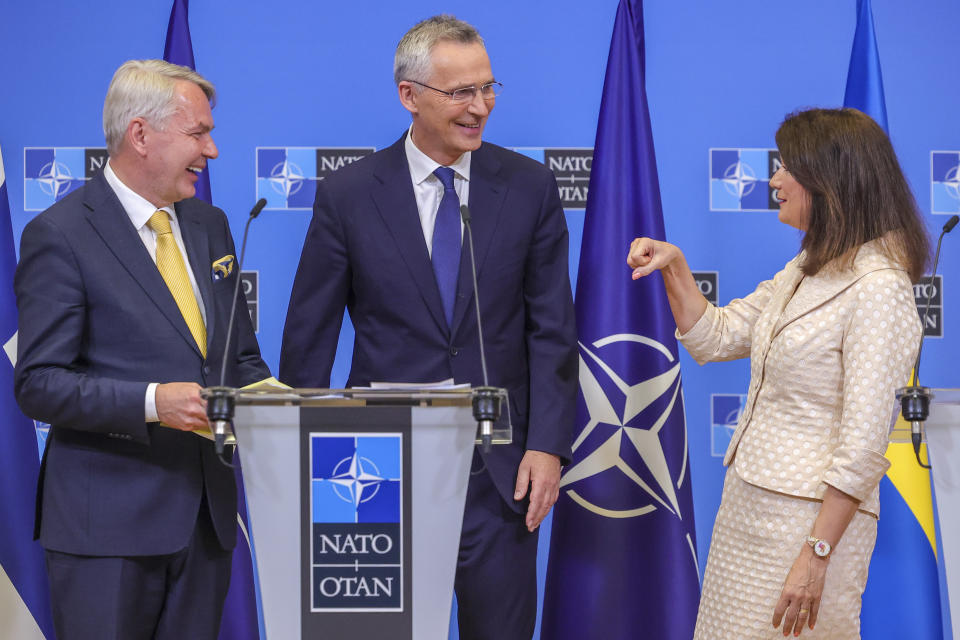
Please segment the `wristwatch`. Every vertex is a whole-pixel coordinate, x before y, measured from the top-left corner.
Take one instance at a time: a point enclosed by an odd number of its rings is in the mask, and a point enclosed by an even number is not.
[[[814,552],[818,557],[827,558],[832,551],[832,546],[825,540],[810,535],[806,539],[806,543],[811,546]]]

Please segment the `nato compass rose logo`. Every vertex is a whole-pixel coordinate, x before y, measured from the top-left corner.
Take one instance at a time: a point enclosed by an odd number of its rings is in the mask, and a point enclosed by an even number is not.
[[[345,458],[335,466],[328,480],[331,484],[335,493],[340,499],[350,503],[356,508],[362,503],[372,500],[376,495],[382,482],[386,480],[372,460],[355,452],[351,457]]]
[[[769,180],[780,167],[779,155],[776,149],[716,149],[710,149],[710,209],[714,211],[765,211],[778,208],[769,186]]]
[[[24,151],[24,211],[41,211],[47,208],[81,186],[103,168],[107,158],[106,149],[100,148],[65,147],[26,147]]]
[[[400,440],[398,435],[380,435],[312,434],[313,502],[315,522],[399,522],[400,488]]]
[[[267,199],[267,209],[311,209],[315,195],[316,169],[316,152],[314,148],[300,147],[256,148],[257,197]]]
[[[742,162],[737,162],[727,168],[721,181],[725,186],[728,192],[740,199],[745,195],[749,195],[753,190],[757,181],[756,176],[752,168],[748,165]]]
[[[960,166],[955,166],[948,170],[943,183],[948,193],[952,199],[960,200]]]
[[[282,210],[310,210],[315,200],[317,182],[339,169],[374,152],[374,147],[256,147],[257,197],[267,199],[267,209]]]
[[[43,192],[57,200],[65,193],[71,185],[74,179],[67,166],[62,163],[55,161],[51,161],[42,166],[35,180],[38,185]]]
[[[271,171],[268,180],[271,186],[276,193],[280,194],[286,199],[300,190],[303,184],[305,177],[301,168],[292,162],[285,161],[275,165]]]
[[[931,151],[931,211],[935,214],[951,214],[960,213],[960,151]]]
[[[723,458],[729,445],[744,408],[746,400],[746,394],[711,394],[711,456]]]
[[[686,482],[687,443],[680,382],[680,364],[664,344],[647,337],[633,334],[617,334],[600,339],[588,346],[580,343],[579,380],[588,420],[573,445],[574,463],[565,470],[560,486],[580,506],[600,516],[611,518],[629,518],[643,516],[660,509],[683,519],[676,491]],[[617,370],[639,361],[660,364],[646,366],[654,370],[650,376],[637,382],[624,380]],[[683,430],[683,447],[674,445],[667,434],[677,429]]]

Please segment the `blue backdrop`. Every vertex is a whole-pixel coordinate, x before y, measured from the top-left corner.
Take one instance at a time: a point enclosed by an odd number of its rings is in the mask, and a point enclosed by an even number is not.
[[[197,69],[217,85],[219,101],[214,113],[220,158],[210,164],[213,202],[227,211],[236,233],[257,196],[257,147],[386,147],[410,124],[392,82],[392,58],[397,41],[417,19],[447,11],[475,24],[486,39],[495,74],[506,86],[486,129],[486,138],[503,146],[539,149],[592,147],[616,0],[538,0],[478,3],[413,0],[398,3],[220,0],[192,0],[190,18]],[[797,251],[799,236],[768,211],[711,211],[712,188],[715,208],[732,208],[721,175],[733,154],[713,154],[715,178],[711,186],[711,149],[769,149],[784,114],[803,106],[837,106],[842,102],[856,16],[856,1],[818,0],[795,3],[648,0],[645,6],[647,87],[667,238],[684,248],[694,271],[716,272],[720,303],[749,292],[757,282],[775,273]],[[0,127],[15,238],[35,212],[25,209],[25,190],[40,188],[25,160],[27,148],[102,148],[101,106],[111,74],[123,59],[161,57],[171,0],[30,3],[5,0],[0,7]],[[950,0],[874,0],[873,6],[891,137],[930,228],[938,230],[948,216],[931,214],[932,208],[960,210],[955,184],[943,176],[960,149],[960,89],[956,69],[956,31],[960,21],[960,5]],[[746,361],[699,367],[681,350],[699,557],[702,571],[721,488],[725,421],[735,410],[749,378]],[[259,271],[259,338],[267,363],[275,370],[288,297],[310,211],[268,209],[254,224],[245,269]],[[923,383],[939,387],[960,387],[954,354],[960,353],[957,288],[960,247],[953,236],[946,241],[939,271],[943,276],[941,305],[942,337],[931,340],[924,352]],[[571,233],[571,278],[576,277],[583,209],[566,211]],[[738,154],[763,180],[760,151]],[[343,358],[335,370],[334,385],[347,379]],[[932,157],[935,151],[954,151],[954,155]]]

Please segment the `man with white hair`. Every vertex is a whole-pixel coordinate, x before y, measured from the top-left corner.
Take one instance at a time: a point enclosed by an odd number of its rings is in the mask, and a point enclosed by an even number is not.
[[[224,212],[194,198],[197,175],[219,154],[211,136],[214,86],[192,70],[157,60],[125,62],[114,75],[104,103],[104,129],[110,158],[103,172],[32,220],[24,229],[15,281],[19,318],[19,339],[14,391],[24,413],[52,425],[39,477],[36,533],[46,553],[57,639],[216,639],[227,590],[236,530],[236,488],[232,471],[218,460],[212,442],[192,432],[209,428],[200,387],[218,384],[222,358],[227,360],[225,385],[240,386],[268,377],[242,296],[236,306],[237,333],[227,349],[225,335],[237,271],[231,234]]]
[[[561,464],[570,457],[575,409],[577,363],[575,321],[568,272],[568,235],[555,178],[541,163],[482,140],[483,129],[501,91],[481,37],[474,27],[451,16],[434,16],[410,28],[397,47],[393,72],[401,105],[412,115],[412,125],[394,145],[339,170],[317,184],[316,200],[288,310],[280,362],[281,380],[298,387],[327,387],[344,309],[348,307],[356,335],[349,386],[363,386],[375,381],[484,383],[468,246],[460,215],[460,204],[469,204],[476,252],[477,280],[490,384],[508,389],[514,442],[492,447],[488,455],[476,450],[468,486],[455,586],[462,640],[525,640],[533,635],[536,611],[536,557],[538,527],[557,499]]]

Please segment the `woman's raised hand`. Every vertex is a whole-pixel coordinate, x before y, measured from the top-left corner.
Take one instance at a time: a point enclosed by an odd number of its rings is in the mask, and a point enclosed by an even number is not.
[[[632,278],[635,280],[645,276],[668,265],[678,257],[682,257],[681,250],[674,245],[646,237],[641,237],[633,240],[630,246],[627,263],[633,269]]]

